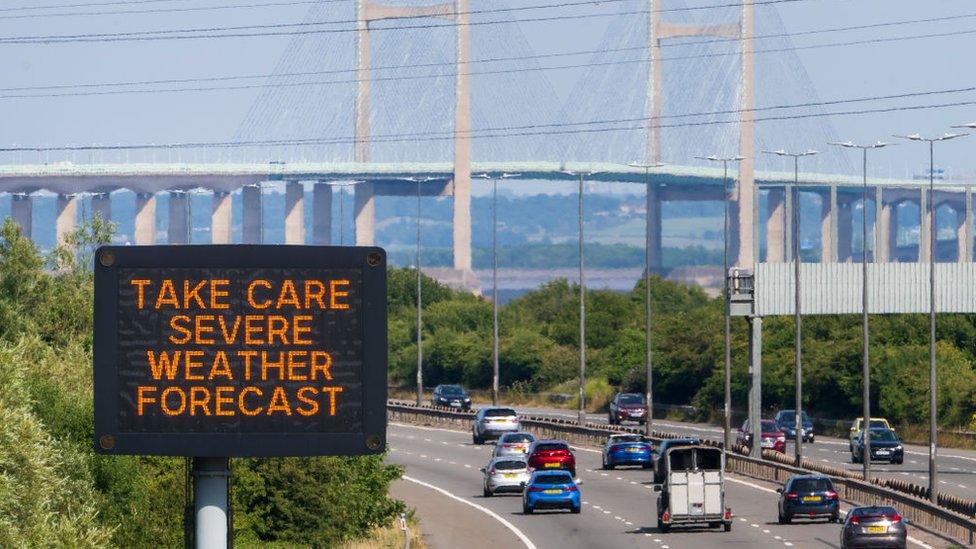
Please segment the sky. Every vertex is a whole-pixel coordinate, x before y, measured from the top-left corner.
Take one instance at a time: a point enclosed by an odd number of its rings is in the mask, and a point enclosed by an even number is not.
[[[182,93],[140,93],[77,97],[13,98],[17,87],[262,74],[273,73],[287,52],[289,37],[250,37],[198,40],[14,45],[1,43],[4,37],[79,34],[300,22],[312,8],[330,14],[330,0],[315,5],[292,0],[170,0],[113,4],[120,0],[6,0],[0,8],[0,146],[141,143],[226,140],[234,137],[262,89],[225,90]],[[932,18],[956,17],[940,21],[794,37],[794,58],[809,77],[810,97],[830,100],[976,86],[972,72],[972,52],[976,50],[976,4],[969,0],[798,0],[755,9],[776,11],[787,31],[794,34],[812,30]],[[837,139],[858,141],[893,140],[892,133],[942,134],[951,125],[976,121],[976,104],[927,110],[829,117]],[[612,17],[585,17],[577,19],[520,24],[531,53],[540,54],[601,48]],[[870,174],[905,178],[924,172],[928,159],[924,145],[906,142],[871,155]],[[976,175],[975,136],[938,145],[937,164],[955,178],[969,179]],[[888,101],[847,104],[828,108],[834,110],[976,101],[976,91]],[[568,101],[588,73],[583,69],[544,71],[557,100]],[[615,3],[530,13],[534,14],[584,15],[647,7],[641,0],[620,0]],[[855,154],[829,147],[821,140],[811,139],[807,147],[824,151],[809,162],[811,171],[834,169],[838,156]],[[878,40],[930,33],[964,33],[954,35],[839,47],[805,47],[832,42]],[[759,61],[758,86],[776,86],[792,74],[763,74]],[[178,154],[159,152],[155,160],[190,161],[200,157],[191,151]],[[715,5],[719,0],[665,1],[664,7]],[[36,162],[39,155],[0,155],[0,163]],[[559,3],[555,0],[509,0],[511,6]],[[349,0],[331,0],[338,18],[347,12]],[[282,5],[211,10],[197,8],[281,3]],[[494,0],[472,0],[472,10],[497,6]],[[687,158],[668,159],[669,163],[690,164],[697,151],[688,150]],[[38,9],[20,9],[91,3],[104,5]],[[243,151],[228,154],[228,159],[255,159]],[[69,158],[77,162],[92,160],[80,152]],[[351,66],[352,60],[334,59],[334,66]],[[769,160],[771,168],[787,168],[778,160]],[[398,62],[395,51],[392,59],[373,60],[385,64]],[[342,52],[324,50],[322,56],[341,56]],[[325,104],[320,107],[326,113],[337,106]],[[803,143],[801,135],[789,142]]]

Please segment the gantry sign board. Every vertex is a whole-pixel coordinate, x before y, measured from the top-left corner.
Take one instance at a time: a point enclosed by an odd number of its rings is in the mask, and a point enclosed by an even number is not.
[[[386,256],[380,248],[289,246],[164,246],[120,247],[100,247],[95,254],[95,320],[94,349],[95,448],[106,454],[146,454],[207,457],[243,456],[363,455],[382,452],[385,446],[387,361]]]

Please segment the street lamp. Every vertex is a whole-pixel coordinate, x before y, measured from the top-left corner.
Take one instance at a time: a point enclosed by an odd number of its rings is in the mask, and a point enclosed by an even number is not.
[[[938,502],[937,439],[937,419],[936,400],[937,394],[936,327],[935,278],[936,246],[937,241],[936,228],[934,194],[934,142],[945,141],[968,135],[959,133],[945,133],[941,136],[935,137],[924,137],[917,133],[909,135],[896,135],[895,137],[921,142],[928,142],[930,161],[928,202],[929,262],[929,297],[930,301],[929,316],[929,335],[930,339],[929,360],[929,420],[930,426],[929,463],[929,498],[934,502]]]
[[[579,279],[580,307],[579,330],[580,334],[579,349],[579,399],[578,422],[581,426],[586,424],[585,403],[584,391],[585,387],[585,293],[584,258],[584,178],[600,173],[596,171],[584,172],[563,171],[566,175],[579,176],[578,198],[579,238]]]
[[[790,199],[792,204],[791,232],[792,236],[792,251],[794,267],[794,309],[795,331],[795,430],[795,458],[797,466],[802,466],[803,425],[802,418],[802,336],[800,292],[800,223],[799,219],[800,213],[798,178],[798,160],[802,157],[816,155],[817,151],[811,149],[798,153],[793,153],[782,150],[762,152],[783,157],[792,157],[794,167],[794,184]]]
[[[645,433],[650,436],[653,430],[653,380],[651,319],[652,315],[651,274],[651,259],[652,241],[650,212],[653,207],[652,200],[653,195],[649,177],[650,169],[664,166],[664,163],[641,164],[633,161],[629,166],[644,169],[644,177],[646,201],[645,226],[645,271],[644,275],[645,287],[645,360],[646,382],[645,398],[647,407],[647,414],[645,424]]]
[[[499,402],[499,334],[498,311],[497,280],[497,183],[499,179],[515,178],[522,174],[502,173],[499,177],[494,177],[484,172],[473,177],[491,180],[493,185],[492,196],[492,290],[493,312],[493,366],[492,399],[493,405],[497,406]]]
[[[862,156],[862,301],[862,412],[863,456],[862,460],[864,481],[870,483],[870,446],[870,384],[869,341],[868,290],[867,260],[867,198],[868,194],[867,185],[867,151],[873,149],[879,149],[892,145],[892,143],[883,142],[879,140],[873,144],[856,144],[851,141],[843,142],[829,142],[830,145],[862,150]],[[832,210],[831,215],[837,215]],[[881,205],[875,204],[876,209]]]
[[[730,225],[729,206],[730,200],[729,191],[728,167],[730,162],[739,162],[746,159],[740,155],[721,157],[712,155],[705,157],[699,156],[695,158],[712,162],[721,162],[723,166],[723,193],[724,217],[723,240],[723,268],[724,300],[724,419],[724,447],[726,452],[731,445],[731,323],[729,286],[728,281],[730,267],[729,262],[729,233]]]
[[[439,178],[429,177],[418,178],[414,177],[409,177],[404,180],[416,183],[416,249],[415,253],[416,271],[416,337],[417,341],[416,404],[421,405],[423,398],[423,361],[422,338],[422,285],[421,260],[421,184]]]
[[[339,245],[344,247],[344,201],[345,187],[352,187],[359,184],[364,183],[364,181],[331,181],[326,183],[332,187],[338,188],[339,200],[339,230],[340,240]]]

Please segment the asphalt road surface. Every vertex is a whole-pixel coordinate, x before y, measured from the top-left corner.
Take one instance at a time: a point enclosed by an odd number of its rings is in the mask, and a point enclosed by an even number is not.
[[[940,491],[967,498],[976,498],[976,451],[951,449],[940,449],[937,458]],[[882,462],[872,462],[872,474],[882,477],[898,478],[923,486],[928,486],[928,450],[926,446],[904,445],[905,457],[903,465],[895,465]],[[805,443],[803,448],[805,458],[852,470],[861,470],[862,465],[851,463],[848,440],[817,435],[815,444]],[[670,431],[691,436],[722,440],[723,430],[712,425],[679,422],[655,419],[653,427],[657,430]],[[514,408],[521,413],[566,419],[577,419],[577,413],[564,409],[521,407]],[[590,422],[606,424],[608,419],[606,414],[587,414]],[[786,453],[793,455],[793,442],[788,442]],[[733,438],[739,425],[733,425]],[[623,425],[639,426],[628,422]]]
[[[744,547],[836,547],[841,526],[834,524],[797,522],[791,525],[778,525],[776,518],[776,485],[736,476],[727,477],[727,501],[735,516],[732,532],[726,533],[718,529],[674,529],[666,535],[656,530],[656,495],[649,481],[649,472],[641,469],[600,470],[600,451],[587,448],[575,448],[583,506],[579,516],[563,512],[541,512],[526,516],[521,513],[521,500],[519,495],[484,498],[482,494],[482,476],[478,469],[486,463],[492,446],[473,446],[469,432],[391,423],[389,430],[389,461],[404,466],[410,481],[465,509],[450,515],[424,509],[425,502],[407,498],[408,504],[419,509],[424,532],[433,532],[429,539],[432,548],[462,546],[466,548],[510,546],[495,539],[518,539],[524,547],[568,549],[602,547],[653,547],[658,548],[734,546]],[[914,547],[937,547],[946,545],[923,537],[930,545],[913,544]],[[470,521],[470,527],[458,527],[458,521]],[[486,527],[493,529],[490,540],[485,533]],[[466,532],[467,540],[455,539]]]

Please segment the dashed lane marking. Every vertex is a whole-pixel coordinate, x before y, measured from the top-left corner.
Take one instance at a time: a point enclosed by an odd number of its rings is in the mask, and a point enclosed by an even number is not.
[[[527,549],[537,549],[533,542],[520,530],[511,523],[491,510],[462,498],[434,485],[418,480],[404,474],[403,479],[436,491],[441,493],[457,501],[461,502],[485,513],[498,521],[515,534],[523,543]]]

